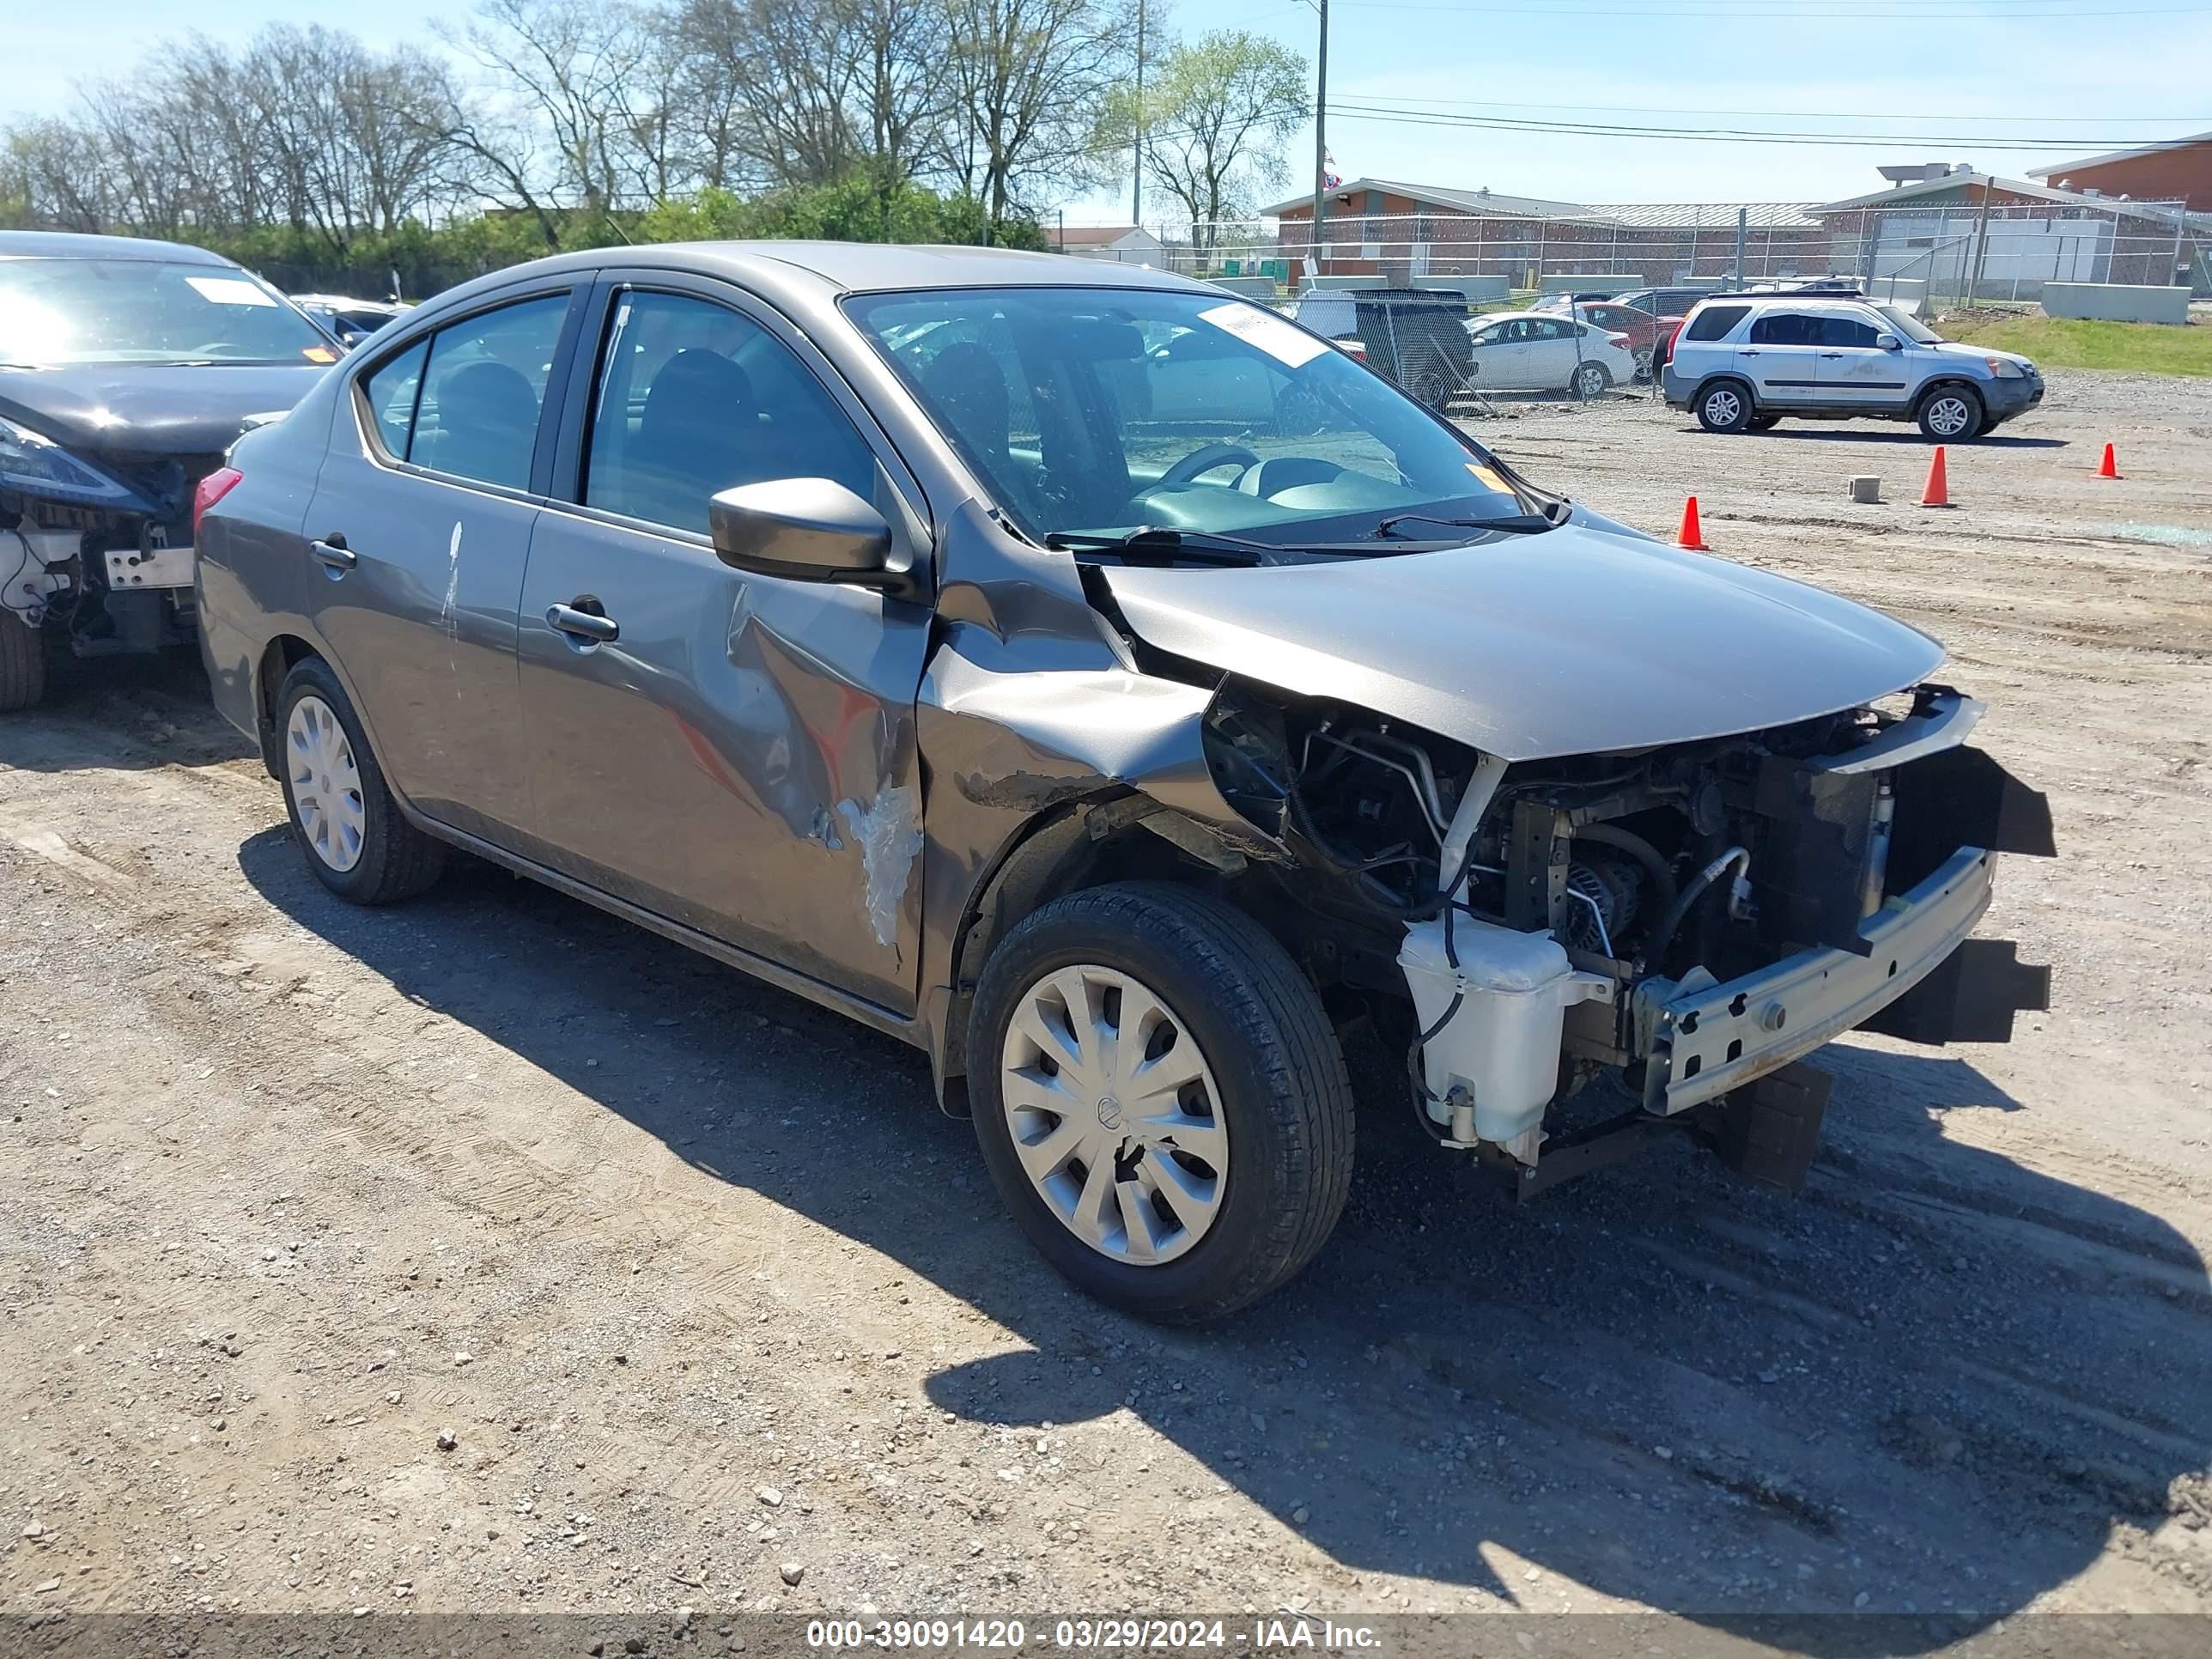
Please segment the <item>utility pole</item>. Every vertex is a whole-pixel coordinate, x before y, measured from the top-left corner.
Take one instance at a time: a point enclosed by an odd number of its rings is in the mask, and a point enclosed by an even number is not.
[[[1135,89],[1136,93],[1136,130],[1133,152],[1132,226],[1140,228],[1146,124],[1144,104],[1144,76],[1146,62],[1146,0],[1138,0],[1137,20]]]
[[[1316,279],[1321,275],[1322,239],[1327,203],[1327,152],[1325,126],[1328,39],[1328,0],[1315,0],[1319,17],[1319,33],[1316,91],[1315,107],[1316,140],[1310,271]]]

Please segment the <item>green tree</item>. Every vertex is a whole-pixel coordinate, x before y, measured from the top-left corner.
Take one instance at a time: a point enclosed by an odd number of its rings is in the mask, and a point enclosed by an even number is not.
[[[1194,227],[1194,240],[1201,254],[1211,248],[1215,222],[1249,214],[1258,206],[1258,192],[1278,184],[1286,173],[1285,146],[1310,115],[1306,58],[1271,39],[1240,31],[1217,31],[1179,46],[1156,67],[1139,99],[1133,88],[1125,88],[1110,101],[1103,118],[1106,143],[1139,149],[1145,176],[1182,206]]]

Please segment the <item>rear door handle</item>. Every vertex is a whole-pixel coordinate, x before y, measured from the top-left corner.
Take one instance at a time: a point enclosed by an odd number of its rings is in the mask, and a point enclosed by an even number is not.
[[[550,627],[576,639],[595,644],[613,642],[619,638],[618,624],[611,618],[568,605],[556,604],[548,608],[545,619]]]
[[[1761,354],[1755,349],[1741,349],[1738,354],[1744,356],[1756,356]]]
[[[1840,351],[1826,351],[1820,355],[1825,359],[1840,359],[1844,354]]]
[[[309,550],[313,557],[334,574],[342,574],[355,568],[358,562],[358,555],[349,548],[343,534],[332,532],[329,537],[311,541]]]

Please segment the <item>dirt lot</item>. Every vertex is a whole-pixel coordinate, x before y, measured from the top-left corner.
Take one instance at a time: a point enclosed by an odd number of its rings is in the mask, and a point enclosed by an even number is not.
[[[1986,744],[2053,799],[2063,857],[2009,866],[1989,927],[2055,966],[2054,1007],[2006,1048],[1917,1051],[1871,1039],[1836,1046],[1827,1146],[1802,1200],[1769,1200],[1672,1146],[1518,1210],[1416,1141],[1393,1065],[1372,1054],[1353,1206],[1323,1260],[1289,1292],[1218,1333],[1162,1334],[1070,1294],[1001,1219],[964,1126],[937,1114],[921,1057],[533,886],[475,868],[403,910],[362,914],[326,897],[284,838],[279,797],[184,666],[66,678],[46,710],[0,724],[0,1608],[580,1611],[622,1623],[668,1609],[1306,1611],[1659,1611],[1636,1628],[1698,1636],[1757,1613],[1864,1609],[1932,1615],[1920,1645],[2023,1610],[2212,1612],[2212,383],[2054,374],[2050,409],[1950,456],[1954,513],[1914,507],[1929,452],[1904,429],[1861,424],[1716,439],[1648,403],[1533,410],[1480,428],[1510,458],[1626,520],[1668,530],[1693,489],[1717,550],[1883,605],[1947,640],[1955,681],[1990,701]],[[1890,505],[1848,505],[1844,477],[1881,473]],[[2090,476],[2109,438],[2127,478]]]

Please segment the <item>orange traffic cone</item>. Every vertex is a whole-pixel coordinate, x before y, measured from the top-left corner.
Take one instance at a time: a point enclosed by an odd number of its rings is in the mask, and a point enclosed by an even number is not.
[[[1693,495],[1687,496],[1675,545],[1690,550],[1711,550],[1702,538],[1698,498]]]
[[[1939,445],[1935,449],[1923,494],[1919,504],[1924,507],[1949,507],[1953,505],[1948,499],[1945,447]]]
[[[2117,469],[2115,447],[2108,441],[2104,447],[2102,458],[2097,476],[2101,478],[2119,479],[2122,476]]]

